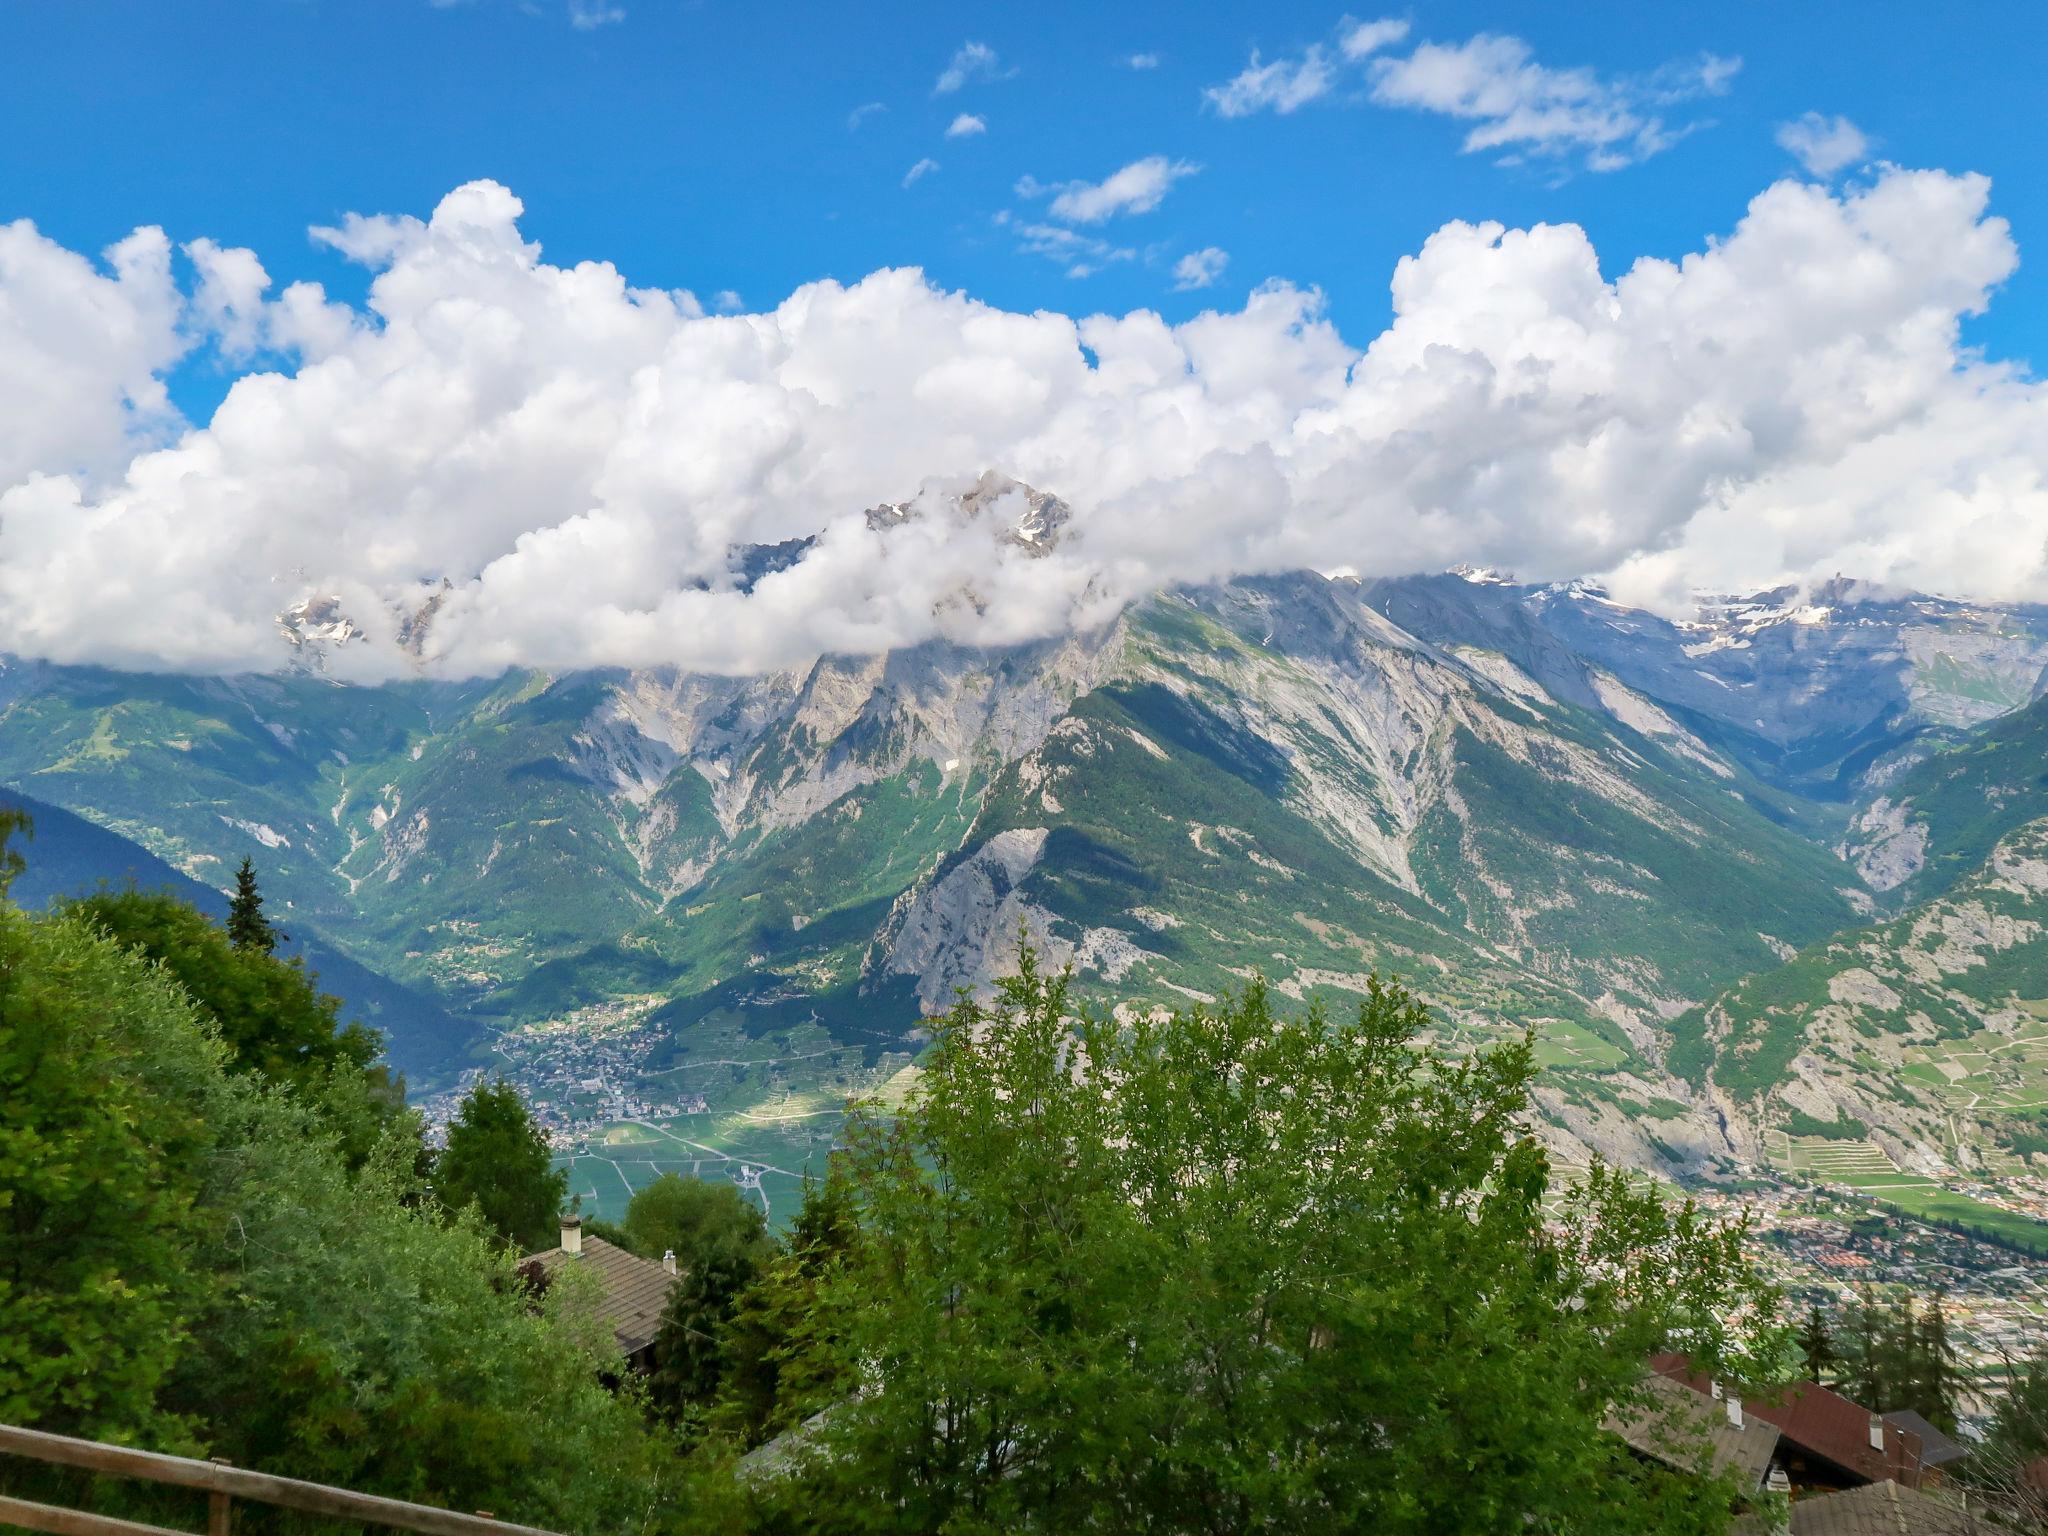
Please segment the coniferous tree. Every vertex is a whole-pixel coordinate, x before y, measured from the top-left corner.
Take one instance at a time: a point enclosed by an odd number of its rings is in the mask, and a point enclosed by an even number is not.
[[[29,814],[17,807],[0,807],[0,901],[5,899],[13,881],[25,867],[25,859],[21,852],[10,844],[17,834],[25,840],[33,837],[33,824]]]
[[[286,936],[278,932],[262,911],[263,903],[252,861],[245,857],[236,874],[236,892],[231,899],[227,927],[229,938],[238,950],[256,950],[269,955]]]
[[[1925,1384],[1922,1400],[1915,1407],[1938,1427],[1951,1434],[1955,1432],[1957,1424],[1958,1370],[1959,1358],[1947,1325],[1944,1290],[1937,1289],[1921,1319],[1918,1349],[1922,1361]]]
[[[1881,1339],[1881,1320],[1877,1302],[1866,1283],[1859,1290],[1850,1312],[1849,1353],[1842,1374],[1842,1384],[1850,1396],[1867,1405],[1874,1404],[1883,1392],[1883,1345]]]
[[[478,1082],[462,1103],[448,1133],[447,1145],[436,1161],[432,1179],[435,1195],[451,1213],[477,1205],[487,1226],[509,1247],[528,1252],[547,1246],[557,1233],[557,1220],[567,1194],[568,1172],[554,1168],[552,1150],[517,1089],[503,1079]]]
[[[1818,1384],[1825,1384],[1826,1374],[1836,1362],[1837,1356],[1820,1301],[1816,1298],[1812,1303],[1798,1334],[1797,1341],[1807,1378]]]

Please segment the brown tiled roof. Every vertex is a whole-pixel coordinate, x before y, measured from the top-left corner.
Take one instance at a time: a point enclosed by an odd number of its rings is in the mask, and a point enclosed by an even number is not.
[[[1924,1463],[1924,1449],[1918,1436],[1880,1419],[1884,1448],[1881,1452],[1870,1445],[1871,1410],[1813,1382],[1796,1382],[1775,1395],[1744,1401],[1745,1411],[1778,1427],[1784,1441],[1873,1483],[1889,1479],[1917,1486]],[[1705,1395],[1712,1389],[1708,1378],[1693,1372],[1684,1356],[1666,1354],[1652,1357],[1651,1368]]]
[[[670,1289],[677,1280],[658,1263],[643,1259],[599,1238],[585,1235],[581,1242],[581,1255],[571,1255],[558,1247],[535,1253],[523,1262],[536,1265],[551,1276],[566,1265],[574,1265],[598,1275],[602,1286],[601,1316],[612,1325],[621,1348],[629,1356],[652,1342],[658,1332]]]
[[[1667,1376],[1652,1374],[1646,1384],[1650,1399],[1622,1414],[1610,1414],[1605,1426],[1638,1452],[1679,1470],[1699,1470],[1703,1449],[1713,1475],[1735,1467],[1743,1492],[1752,1494],[1766,1478],[1780,1433],[1774,1425],[1746,1413],[1740,1430],[1731,1423],[1724,1405],[1707,1399]]]
[[[1992,1529],[1959,1503],[1885,1480],[1848,1490],[1795,1500],[1790,1511],[1792,1536],[1972,1536]]]

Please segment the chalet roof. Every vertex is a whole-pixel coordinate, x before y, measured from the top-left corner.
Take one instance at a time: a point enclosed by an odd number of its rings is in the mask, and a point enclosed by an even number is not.
[[[1803,1380],[1763,1398],[1744,1400],[1745,1411],[1778,1427],[1783,1441],[1870,1482],[1893,1480],[1917,1485],[1926,1459],[1920,1436],[1879,1418],[1884,1448],[1880,1451],[1869,1443],[1873,1412],[1848,1398],[1812,1382]],[[1712,1391],[1710,1379],[1692,1371],[1686,1357],[1666,1353],[1652,1358],[1652,1368],[1706,1396]]]
[[[570,1253],[557,1246],[531,1255],[523,1263],[535,1265],[551,1277],[566,1266],[577,1266],[598,1276],[603,1290],[598,1314],[612,1325],[622,1351],[630,1355],[650,1344],[658,1333],[670,1290],[678,1278],[668,1273],[661,1264],[641,1258],[602,1239],[590,1235],[581,1239],[581,1253]]]
[[[1716,1476],[1733,1466],[1745,1493],[1754,1492],[1766,1479],[1781,1433],[1775,1425],[1746,1413],[1741,1429],[1732,1424],[1725,1407],[1662,1375],[1652,1374],[1647,1381],[1648,1401],[1631,1407],[1627,1413],[1610,1415],[1605,1426],[1639,1453],[1681,1471],[1699,1471],[1703,1446]]]
[[[1969,1455],[1969,1447],[1948,1435],[1917,1412],[1910,1410],[1899,1410],[1882,1415],[1885,1421],[1908,1433],[1918,1437],[1921,1445],[1923,1465],[1933,1467],[1944,1466]]]
[[[1790,1513],[1792,1536],[1971,1536],[1992,1529],[1959,1502],[1921,1492],[1892,1481],[1883,1481],[1848,1490],[1794,1500]]]

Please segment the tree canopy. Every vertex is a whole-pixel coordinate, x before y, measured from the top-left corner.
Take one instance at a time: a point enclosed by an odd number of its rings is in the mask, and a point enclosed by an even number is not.
[[[342,1131],[298,1084],[271,1080],[261,1054],[241,1069],[215,1014],[188,993],[178,971],[76,908],[33,917],[0,902],[0,1318],[0,1420],[203,1456],[459,1509],[481,1509],[566,1532],[641,1533],[657,1526],[675,1466],[634,1395],[600,1385],[622,1369],[610,1328],[596,1324],[573,1276],[538,1299],[517,1283],[510,1260],[480,1223],[420,1199],[409,1126],[392,1122],[358,1162],[345,1157]],[[86,1485],[71,1473],[8,1461],[0,1479],[35,1498],[161,1519],[138,1485]]]
[[[290,1087],[341,1131],[350,1160],[359,1163],[389,1122],[407,1120],[402,1088],[382,1061],[382,1036],[361,1024],[341,1022],[338,999],[319,991],[316,978],[297,958],[282,959],[262,944],[237,944],[219,924],[169,891],[102,890],[67,903],[63,910],[127,948],[160,963],[215,1027],[228,1052],[228,1068]]]
[[[1279,1019],[1256,984],[1230,1004],[1120,1024],[1085,1008],[1029,961],[989,1007],[965,1001],[940,1025],[916,1096],[900,1116],[856,1115],[843,1163],[859,1238],[822,1281],[807,1345],[858,1384],[803,1435],[794,1475],[770,1486],[786,1517],[829,1507],[834,1530],[1718,1531],[1730,1517],[1727,1486],[1653,1472],[1602,1429],[1609,1411],[1641,1400],[1645,1356],[1670,1345],[1738,1381],[1786,1343],[1778,1330],[1734,1338],[1723,1319],[1774,1316],[1774,1298],[1742,1260],[1741,1233],[1603,1167],[1563,1185],[1522,1125],[1535,1064],[1527,1041],[1454,1057],[1421,1043],[1427,1011],[1400,987],[1375,980],[1353,1016]]]
[[[434,1165],[433,1190],[444,1207],[456,1213],[475,1205],[485,1225],[512,1249],[527,1253],[554,1244],[558,1219],[567,1195],[567,1173],[553,1167],[553,1155],[545,1134],[534,1121],[524,1099],[509,1081],[480,1080],[465,1098],[448,1130],[447,1144]]]

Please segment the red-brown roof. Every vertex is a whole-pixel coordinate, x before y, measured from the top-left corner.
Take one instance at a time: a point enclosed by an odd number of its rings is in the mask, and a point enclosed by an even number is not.
[[[1745,1411],[1778,1427],[1784,1440],[1870,1482],[1896,1481],[1911,1487],[1919,1483],[1925,1453],[1918,1437],[1878,1418],[1885,1449],[1878,1451],[1869,1441],[1873,1412],[1852,1400],[1813,1382],[1801,1381],[1761,1399],[1743,1398]],[[1704,1394],[1711,1394],[1711,1380],[1692,1371],[1688,1360],[1679,1354],[1662,1354],[1651,1358],[1651,1368]]]

